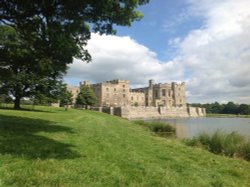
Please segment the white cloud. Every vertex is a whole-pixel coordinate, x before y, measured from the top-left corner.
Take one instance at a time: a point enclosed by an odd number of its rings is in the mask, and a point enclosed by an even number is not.
[[[202,27],[190,31],[187,36],[182,39],[177,37],[172,39],[169,44],[174,45],[178,51],[178,55],[171,61],[164,63],[157,59],[157,55],[145,46],[139,44],[129,37],[108,36],[102,35],[92,34],[92,38],[88,44],[88,48],[93,58],[93,62],[87,64],[76,59],[70,67],[67,77],[67,81],[70,82],[71,78],[79,80],[89,80],[95,82],[114,79],[125,79],[130,80],[133,85],[146,85],[148,80],[152,78],[159,82],[182,81],[187,81],[188,102],[201,102],[230,101],[250,103],[250,4],[250,0],[224,0],[220,1],[216,0],[188,0],[189,4],[189,14],[202,17],[203,23]]]
[[[201,14],[204,18],[204,24],[202,28],[190,32],[179,45],[179,63],[183,63],[186,70],[192,69],[192,74],[190,74],[188,80],[188,85],[191,101],[197,100],[201,101],[232,100],[238,102],[245,102],[250,103],[249,97],[250,93],[250,32],[250,1],[243,0],[233,1],[235,0],[218,1],[214,0],[208,1],[198,1],[190,1],[190,2],[196,14]]]
[[[125,79],[130,80],[132,84],[137,85],[146,85],[149,79],[154,79],[157,81],[165,81],[178,80],[183,70],[179,65],[171,61],[167,63],[163,63],[157,59],[156,54],[144,46],[139,44],[135,41],[128,37],[109,36],[105,35],[92,34],[92,37],[88,44],[88,49],[94,60],[90,63],[85,63],[79,60],[74,60],[74,63],[70,67],[67,77],[74,78],[81,80],[87,79],[96,82],[101,82],[105,80],[120,79]]]

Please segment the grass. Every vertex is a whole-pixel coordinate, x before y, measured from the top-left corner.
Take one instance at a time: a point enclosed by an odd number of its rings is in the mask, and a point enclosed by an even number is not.
[[[177,140],[173,139],[167,139],[156,136],[152,136],[151,132],[146,130],[140,126],[118,117],[92,111],[71,109],[68,111],[58,108],[40,107],[36,107],[37,111],[26,111],[0,110],[0,186],[16,186],[20,187],[29,186],[61,186],[63,187],[92,186],[170,186],[177,187],[181,186],[190,187],[197,186],[201,187],[206,186],[249,186],[250,182],[250,163],[243,160],[228,158],[210,153],[204,150],[186,146]]]
[[[188,145],[192,146],[196,146],[204,148],[213,153],[218,154],[219,154],[231,157],[239,157],[244,159],[250,161],[250,144],[249,140],[246,140],[245,137],[235,132],[234,132],[227,134],[222,132],[218,130],[214,134],[210,135],[206,133],[203,133],[191,139],[187,139],[183,141]]]
[[[236,118],[234,117],[241,118],[250,118],[250,115],[243,115],[229,114],[216,114],[208,113],[207,112],[206,117],[214,117],[229,118]]]

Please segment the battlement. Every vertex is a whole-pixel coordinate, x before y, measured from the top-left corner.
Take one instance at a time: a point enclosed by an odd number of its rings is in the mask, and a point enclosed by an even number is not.
[[[113,80],[102,82],[105,83],[118,84],[122,83],[129,84],[129,81],[127,80],[123,80],[115,79]]]

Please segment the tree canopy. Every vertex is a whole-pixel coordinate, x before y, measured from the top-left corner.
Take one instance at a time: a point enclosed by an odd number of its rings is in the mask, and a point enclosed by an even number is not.
[[[86,107],[87,106],[93,106],[97,101],[97,99],[93,91],[89,86],[85,85],[84,85],[80,87],[80,91],[77,96],[76,101],[76,105],[82,105]]]
[[[198,103],[188,104],[195,107],[202,107],[206,108],[207,113],[227,114],[233,114],[250,115],[250,105],[246,104],[236,104],[233,102],[229,102],[226,104],[221,104],[217,102],[213,102],[215,103],[200,104]]]
[[[91,31],[95,32],[111,34],[115,33],[113,26],[114,25],[130,26],[133,21],[141,19],[143,15],[135,9],[140,5],[146,4],[150,0],[131,0],[127,1],[121,0],[110,1],[106,0],[78,0],[74,1],[50,0],[36,0],[32,1],[8,0],[2,0],[0,4],[1,22],[14,28],[20,33],[25,40],[29,41],[30,47],[34,50],[39,50],[41,57],[50,57],[53,63],[65,64],[72,62],[72,57],[77,57],[87,61],[90,61],[90,56],[84,48],[90,36]],[[58,59],[61,54],[65,58]]]
[[[114,34],[113,25],[130,26],[133,21],[141,19],[143,15],[135,9],[140,5],[146,4],[150,0],[117,0],[113,1],[103,0],[78,0],[74,1],[54,0],[36,0],[32,1],[8,0],[2,0],[0,3],[0,25],[1,29],[0,48],[1,55],[0,66],[0,91],[9,94],[11,93],[15,98],[15,108],[20,108],[20,98],[27,97],[31,95],[32,90],[39,85],[46,85],[45,87],[52,87],[57,84],[52,84],[48,86],[48,82],[55,82],[65,74],[67,70],[67,65],[73,62],[73,57],[81,59],[88,62],[92,59],[85,47],[91,36],[91,32],[98,32],[101,34]]]

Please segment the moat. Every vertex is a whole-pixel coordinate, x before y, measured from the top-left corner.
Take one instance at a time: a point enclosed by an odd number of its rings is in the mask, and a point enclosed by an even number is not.
[[[235,131],[244,136],[250,139],[250,118],[180,118],[176,119],[163,119],[158,121],[163,121],[172,124],[176,126],[176,131],[178,139],[179,138],[190,138],[199,134],[203,132],[209,133],[213,133],[218,130],[220,130],[223,132],[229,133]]]

